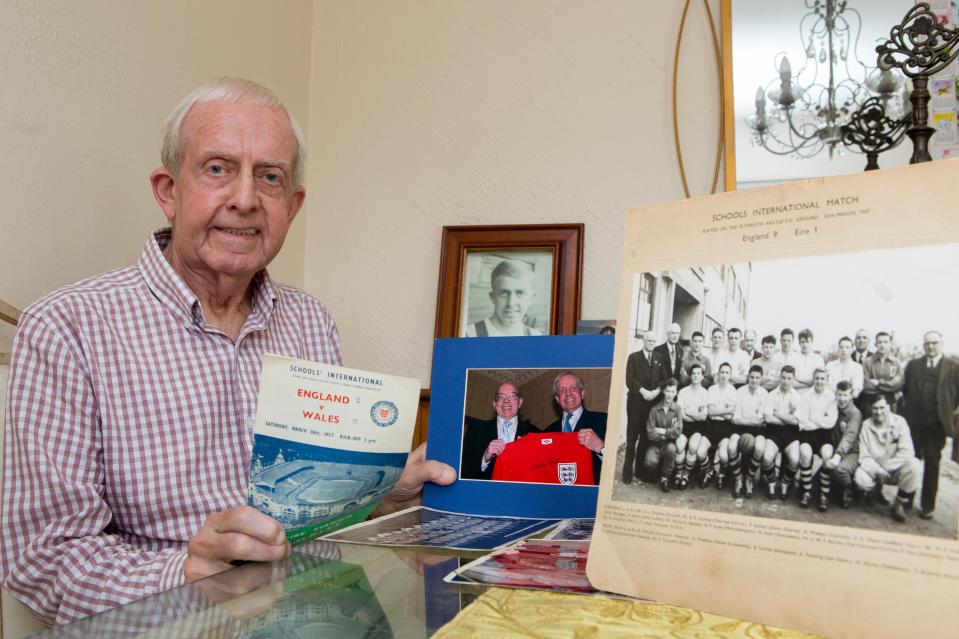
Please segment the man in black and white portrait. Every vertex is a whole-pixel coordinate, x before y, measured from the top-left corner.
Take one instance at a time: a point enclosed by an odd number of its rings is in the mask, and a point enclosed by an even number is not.
[[[542,331],[532,327],[528,323],[527,314],[535,298],[535,286],[533,269],[529,263],[523,261],[507,259],[502,261],[493,269],[490,279],[491,288],[489,294],[489,298],[493,305],[493,313],[488,317],[468,325],[465,330],[465,337],[510,336],[522,336],[543,335]]]

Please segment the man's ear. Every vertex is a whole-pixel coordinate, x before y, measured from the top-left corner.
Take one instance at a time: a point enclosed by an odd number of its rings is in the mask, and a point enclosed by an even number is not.
[[[288,225],[291,224],[303,205],[305,198],[305,188],[301,185],[296,188],[292,196],[290,206],[288,210],[288,217],[287,221]]]
[[[155,198],[169,222],[173,223],[176,215],[175,204],[175,178],[166,167],[159,167],[152,172],[150,176],[151,185]]]

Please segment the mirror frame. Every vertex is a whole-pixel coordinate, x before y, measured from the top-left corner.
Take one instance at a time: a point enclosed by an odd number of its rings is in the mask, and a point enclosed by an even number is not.
[[[733,96],[732,52],[732,21],[731,17],[732,9],[732,0],[721,0],[721,16],[720,20],[721,32],[722,62],[722,94],[724,167],[725,191],[737,191],[736,157],[735,150],[735,118]]]

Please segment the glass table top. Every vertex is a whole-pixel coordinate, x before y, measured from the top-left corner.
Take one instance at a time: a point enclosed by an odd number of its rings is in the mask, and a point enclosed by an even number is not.
[[[482,586],[456,586],[442,580],[453,569],[484,553],[441,554],[431,551],[319,542],[297,547],[289,559],[274,563],[249,563],[227,571],[67,625],[52,628],[37,637],[218,637],[281,638],[334,637],[338,639],[404,637],[429,637],[484,591]]]

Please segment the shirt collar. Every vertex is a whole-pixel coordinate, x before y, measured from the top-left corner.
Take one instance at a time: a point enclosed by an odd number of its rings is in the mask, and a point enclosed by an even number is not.
[[[932,364],[934,367],[939,365],[938,364],[942,357],[941,353],[932,359]],[[925,361],[927,364],[929,360],[928,356],[924,356]]]
[[[138,267],[147,285],[155,296],[166,306],[177,315],[200,327],[206,326],[202,310],[197,296],[172,266],[163,254],[172,237],[172,228],[166,227],[151,234],[140,256]],[[266,269],[257,273],[251,282],[252,292],[252,308],[246,324],[251,330],[258,330],[264,327],[275,309],[277,297]]]
[[[571,424],[575,424],[582,415],[584,409],[581,404],[577,409],[570,414],[570,420]],[[564,411],[564,415],[566,414]]]

